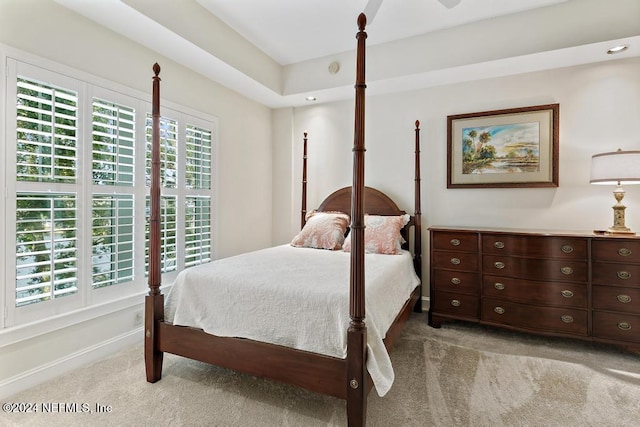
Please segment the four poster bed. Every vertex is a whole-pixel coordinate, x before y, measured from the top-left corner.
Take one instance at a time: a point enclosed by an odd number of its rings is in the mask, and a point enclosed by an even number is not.
[[[419,142],[419,121],[415,129],[415,212],[411,217],[382,192],[364,185],[364,169],[365,15],[358,16],[353,185],[334,191],[312,212],[306,211],[306,132],[304,139],[301,222],[302,230],[290,244],[227,258],[187,269],[180,273],[166,300],[160,290],[160,201],[159,66],[154,64],[153,93],[152,180],[151,191],[149,293],[145,301],[145,360],[147,381],[155,382],[161,379],[163,352],[170,353],[290,384],[346,400],[349,426],[365,425],[367,394],[374,385],[381,396],[391,387],[394,374],[387,354],[413,309],[420,311],[421,232]],[[397,230],[390,246],[371,240],[380,223],[384,233],[390,228]],[[328,223],[333,233],[317,236]],[[365,263],[366,267],[367,316],[365,325]],[[409,254],[409,240],[413,240],[414,255]],[[218,301],[216,306],[209,305],[209,300]]]

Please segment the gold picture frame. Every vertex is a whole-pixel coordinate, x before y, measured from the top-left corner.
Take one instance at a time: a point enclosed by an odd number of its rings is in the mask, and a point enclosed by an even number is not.
[[[447,116],[447,188],[510,188],[533,187],[558,187],[559,123],[559,104],[542,105],[455,115]]]

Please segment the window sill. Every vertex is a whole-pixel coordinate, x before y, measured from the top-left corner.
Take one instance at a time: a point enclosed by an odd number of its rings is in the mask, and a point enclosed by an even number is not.
[[[98,304],[56,316],[25,324],[0,330],[0,348],[33,338],[78,324],[87,321],[133,307],[140,305],[144,306],[144,296],[148,293],[148,289],[127,296],[120,299],[110,301],[102,304]],[[164,285],[161,291],[166,292]]]

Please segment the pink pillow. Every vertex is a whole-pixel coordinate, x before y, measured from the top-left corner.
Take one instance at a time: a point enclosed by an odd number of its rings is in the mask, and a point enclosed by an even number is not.
[[[313,248],[335,250],[341,248],[345,239],[344,236],[349,223],[349,216],[341,212],[324,212],[312,211],[307,214],[305,225],[299,234],[295,236],[291,243],[292,246],[299,247]]]
[[[409,222],[410,216],[407,214],[399,216],[389,216],[365,215],[365,253],[390,254],[399,254],[402,249],[402,245],[405,241],[399,231]],[[349,252],[351,247],[350,234],[346,239],[343,246],[344,251]]]

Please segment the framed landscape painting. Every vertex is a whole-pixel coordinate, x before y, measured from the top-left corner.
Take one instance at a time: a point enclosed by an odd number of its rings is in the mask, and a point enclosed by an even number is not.
[[[497,188],[520,187],[558,187],[558,175],[559,103],[447,116],[447,188]]]

